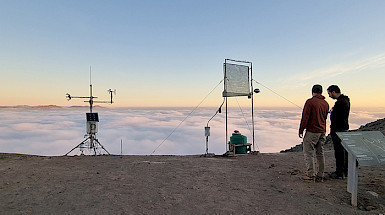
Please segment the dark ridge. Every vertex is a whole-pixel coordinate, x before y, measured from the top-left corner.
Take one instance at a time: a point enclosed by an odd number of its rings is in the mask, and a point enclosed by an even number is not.
[[[364,126],[360,126],[360,128],[352,131],[381,131],[384,135],[385,133],[385,118],[383,119],[379,119],[373,122],[371,122],[367,124]]]

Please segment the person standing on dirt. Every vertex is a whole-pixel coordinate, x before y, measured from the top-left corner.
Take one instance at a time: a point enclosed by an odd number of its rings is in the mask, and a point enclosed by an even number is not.
[[[329,109],[329,104],[325,100],[325,98],[322,94],[322,86],[317,84],[312,87],[312,98],[308,99],[305,104],[303,109],[301,121],[299,129],[299,136],[301,139],[303,136],[303,150],[307,174],[303,179],[309,180],[316,179],[316,180],[323,179],[324,169],[324,165],[325,161],[324,158],[323,145],[326,139],[325,137],[326,129],[326,121]],[[306,132],[304,138],[303,133],[306,128]],[[314,150],[315,152],[315,158],[314,155]]]
[[[329,177],[334,178],[344,178],[344,176],[347,176],[348,168],[348,153],[344,148],[341,143],[341,139],[337,136],[336,132],[346,132],[349,128],[349,123],[348,121],[350,109],[350,100],[348,96],[341,94],[340,88],[336,85],[330,85],[327,90],[329,97],[336,100],[335,104],[331,111],[330,117],[331,123],[330,128],[330,132],[332,139],[333,144],[335,153],[336,167],[336,171],[329,174]]]

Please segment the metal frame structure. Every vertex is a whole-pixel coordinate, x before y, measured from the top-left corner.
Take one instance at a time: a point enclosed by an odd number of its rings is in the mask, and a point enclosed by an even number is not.
[[[81,152],[81,155],[84,155],[83,150],[85,149],[89,149],[94,155],[101,154],[98,149],[102,148],[109,156],[110,154],[98,140],[96,137],[97,129],[95,129],[96,124],[99,120],[97,114],[99,113],[94,113],[96,116],[97,120],[91,119],[91,120],[87,118],[87,126],[89,126],[92,128],[88,129],[87,127],[87,134],[85,135],[86,139],[85,139],[79,144],[72,149],[67,153],[64,155],[66,156],[70,153],[77,148],[79,148]],[[71,96],[68,92],[66,95],[68,101],[73,98],[90,99],[86,101],[83,102],[88,102],[90,107],[90,114],[92,114],[93,106],[94,103],[108,103],[112,104],[113,102],[113,93],[116,94],[116,90],[112,91],[114,90],[109,89],[108,92],[110,95],[110,101],[94,101],[94,99],[99,97],[97,97],[93,96],[92,90],[91,75],[91,67],[90,70],[90,96]]]
[[[253,83],[252,62],[246,61],[237,60],[229,59],[225,59],[224,68],[224,91],[226,91],[226,84],[228,80],[227,79],[226,66],[228,62],[233,62],[237,63],[248,64],[249,66],[249,71],[250,77],[251,79],[249,81],[250,87],[251,89],[250,90],[249,99],[251,96],[251,103],[252,131],[252,141],[253,151],[255,151],[255,136],[254,117],[254,111],[253,84]],[[225,107],[226,115],[225,113],[226,123],[226,150],[230,150],[228,148],[229,137],[228,132],[228,96],[224,96],[225,98]]]

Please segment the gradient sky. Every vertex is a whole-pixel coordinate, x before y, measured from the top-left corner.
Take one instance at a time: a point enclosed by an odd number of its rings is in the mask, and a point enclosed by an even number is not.
[[[81,100],[67,101],[64,96],[68,92],[73,95],[87,96],[89,88],[89,67],[92,66],[92,80],[95,95],[103,100],[108,98],[107,88],[117,89],[116,106],[196,106],[223,78],[222,64],[225,58],[252,61],[254,79],[300,106],[310,97],[311,86],[317,83],[326,87],[335,83],[352,99],[352,106],[385,107],[384,81],[385,77],[385,0],[338,0],[310,1],[306,0],[236,1],[167,0],[159,1],[106,1],[10,0],[0,0],[0,106],[19,105],[84,105]],[[260,88],[261,93],[255,96],[255,106],[294,106],[263,87],[255,83],[254,88]],[[216,106],[221,103],[221,85],[204,101],[203,106]],[[247,99],[240,98],[240,104],[247,104]],[[329,103],[335,102],[328,98]]]

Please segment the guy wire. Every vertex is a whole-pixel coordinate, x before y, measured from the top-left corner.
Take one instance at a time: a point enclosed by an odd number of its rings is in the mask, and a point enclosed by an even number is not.
[[[151,154],[151,155],[155,153],[155,152],[169,137],[175,132],[177,128],[179,128],[182,123],[197,109],[210,94],[223,82],[223,78],[209,93],[209,94],[205,96],[201,102],[184,118],[179,124],[177,127],[175,127],[171,133],[157,146]]]
[[[234,98],[236,99],[239,109],[241,110],[242,116],[243,117],[245,121],[249,131],[252,136],[252,129],[251,129],[247,120],[243,111],[243,110],[240,105],[238,101],[237,97]],[[263,161],[265,164],[266,166],[267,164],[264,158],[262,153],[260,153],[261,155],[261,157]],[[231,82],[228,79],[229,83],[228,81],[229,84],[229,87],[232,88]],[[258,151],[260,151],[260,149],[257,143],[254,144],[257,146]]]
[[[238,101],[237,97],[235,97],[236,100],[239,108],[241,111],[243,117],[245,121],[249,131],[250,131],[251,135],[253,133],[251,132],[252,130],[250,127],[248,122],[244,114],[243,110],[240,105]],[[230,90],[232,90],[232,84],[227,78],[228,84],[229,82],[228,86],[230,87]]]
[[[209,119],[207,123],[207,128],[209,124],[209,123],[218,113],[222,107],[225,101],[225,97],[223,100],[223,101],[219,107],[214,115]]]
[[[302,111],[302,107],[301,107],[296,104],[292,102],[286,98],[282,96],[266,86],[259,82],[254,80],[257,84],[259,84],[275,94],[287,101],[297,107],[301,109]]]

